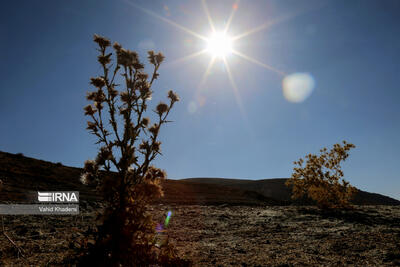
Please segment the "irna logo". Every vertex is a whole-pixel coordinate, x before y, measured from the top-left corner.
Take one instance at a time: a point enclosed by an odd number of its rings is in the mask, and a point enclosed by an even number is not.
[[[71,202],[76,203],[79,201],[79,192],[75,191],[61,191],[57,192],[37,192],[38,194],[38,201],[41,202],[46,202],[71,203]]]

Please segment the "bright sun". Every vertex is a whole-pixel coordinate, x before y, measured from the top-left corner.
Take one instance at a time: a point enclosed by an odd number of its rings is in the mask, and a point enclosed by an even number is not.
[[[229,54],[232,52],[232,39],[224,33],[222,32],[214,32],[207,40],[208,45],[207,47],[207,51],[213,55],[215,57],[224,58]]]

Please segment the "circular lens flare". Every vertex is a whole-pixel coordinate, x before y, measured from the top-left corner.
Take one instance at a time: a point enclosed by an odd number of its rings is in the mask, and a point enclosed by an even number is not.
[[[283,94],[286,99],[291,102],[298,103],[305,101],[311,94],[314,89],[315,85],[315,81],[311,74],[307,73],[296,73],[289,75],[284,78],[282,83],[283,89]]]
[[[210,38],[208,38],[208,44],[207,49],[209,53],[216,57],[223,58],[232,52],[232,39],[224,33],[220,32],[216,32],[212,34]]]

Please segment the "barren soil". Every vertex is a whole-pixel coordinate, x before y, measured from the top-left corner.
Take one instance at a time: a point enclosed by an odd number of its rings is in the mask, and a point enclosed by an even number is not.
[[[193,260],[195,266],[400,266],[400,206],[358,206],[355,211],[336,214],[323,214],[313,207],[285,206],[201,206],[197,205],[187,206],[171,206],[159,204],[150,207],[156,222],[164,222],[166,212],[171,210],[172,214],[167,233],[177,247],[180,254]],[[73,243],[83,237],[83,232],[94,225],[95,212],[99,209],[98,204],[88,205],[81,203],[81,214],[77,216],[4,216],[4,229],[8,236],[24,251],[25,259],[4,235],[0,235],[0,265],[9,266],[43,266],[63,265],[63,258],[72,251]]]

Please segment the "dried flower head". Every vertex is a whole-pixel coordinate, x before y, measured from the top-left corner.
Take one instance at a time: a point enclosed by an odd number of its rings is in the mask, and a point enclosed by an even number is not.
[[[94,100],[98,102],[104,102],[106,99],[106,97],[102,89],[100,89],[96,92],[95,93],[95,98]]]
[[[144,141],[144,139],[140,145],[139,144],[139,149],[143,150],[147,150],[149,148],[149,144],[148,141]]]
[[[95,161],[97,165],[104,165],[106,161],[111,159],[112,157],[112,152],[106,147],[101,147],[99,152],[96,158],[96,161]]]
[[[155,124],[152,125],[149,129],[150,132],[154,135],[156,135],[158,133],[159,129],[159,125],[155,123]]]
[[[90,121],[87,121],[87,129],[92,131],[94,132],[98,132],[97,125],[94,123]]]
[[[111,44],[110,40],[106,38],[96,34],[94,34],[94,39],[93,37],[94,42],[96,42],[99,46],[100,48],[104,49],[109,46],[111,45]]]
[[[161,102],[157,105],[156,110],[159,115],[161,115],[166,112],[168,111],[169,106],[166,104],[162,102]]]
[[[117,42],[114,42],[113,47],[117,52],[123,47]]]
[[[169,90],[168,93],[168,98],[173,102],[178,102],[180,99],[177,93],[176,93],[171,90]]]
[[[86,173],[82,173],[80,176],[80,182],[85,185],[88,185],[89,183],[88,174]]]
[[[134,69],[138,71],[139,70],[140,70],[144,69],[144,65],[142,63],[138,62],[135,62],[132,64]]]
[[[117,63],[124,66],[133,66],[134,63],[138,63],[138,55],[136,52],[129,50],[127,50],[122,48],[117,51]]]
[[[144,177],[145,180],[153,181],[159,179],[161,179],[162,180],[167,178],[166,172],[160,169],[153,166],[150,166],[147,171]]]
[[[86,100],[93,100],[91,101],[95,100],[95,99],[97,92],[87,92],[86,98],[88,99]]]
[[[97,77],[93,78],[92,76],[91,80],[91,84],[96,87],[99,88],[100,88],[104,87],[106,83],[105,84],[105,80],[101,77]]]
[[[165,57],[160,51],[155,57],[156,60],[158,64],[160,64],[164,61]]]
[[[87,173],[93,174],[97,174],[97,172],[99,169],[99,167],[94,160],[86,160],[85,163],[84,167],[83,165],[83,170]]]
[[[122,101],[126,103],[128,103],[130,100],[129,92],[127,91],[122,91],[121,93],[120,91],[120,96]]]
[[[148,51],[148,59],[151,64],[156,65],[156,61],[154,52],[155,51],[152,50]]]
[[[109,96],[113,99],[114,98],[118,95],[118,91],[113,87],[109,87],[107,88]]]
[[[148,74],[144,73],[138,73],[137,77],[138,77],[139,80],[147,80],[148,76]]]
[[[93,106],[89,104],[90,105],[88,105],[84,107],[85,115],[92,116],[96,111],[93,107]]]
[[[154,142],[153,146],[153,150],[157,152],[159,152],[161,148],[161,142],[159,141],[155,141],[157,142]]]
[[[151,120],[147,117],[146,117],[142,119],[142,126],[147,127],[149,125],[150,121]]]
[[[99,63],[103,65],[109,64],[111,61],[111,57],[112,53],[110,53],[106,55],[99,55],[98,58]]]

